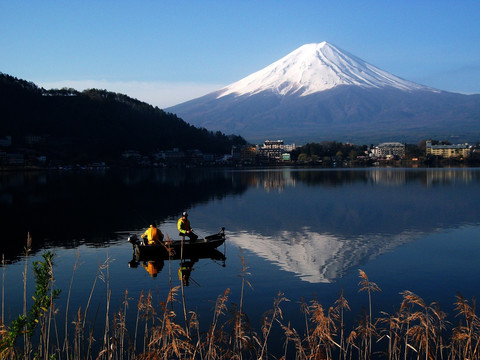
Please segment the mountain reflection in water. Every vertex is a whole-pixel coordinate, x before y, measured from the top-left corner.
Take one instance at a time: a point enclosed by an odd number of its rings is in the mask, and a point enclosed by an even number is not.
[[[259,237],[246,234],[233,235],[229,240],[239,246],[247,249],[278,265],[281,269],[294,273],[302,280],[312,283],[325,283],[341,278],[347,271],[365,263],[369,260],[398,246],[415,239],[415,234],[400,234],[385,241],[385,237],[381,236],[364,238],[338,238],[330,234],[324,234],[314,233],[305,228],[303,232],[298,233],[284,232],[274,237]]]
[[[407,169],[329,170],[284,170],[278,171],[254,171],[250,173],[241,173],[241,177],[249,179],[250,188],[239,199],[232,199],[228,207],[218,203],[218,208],[209,208],[209,215],[217,213],[228,221],[225,225],[231,232],[229,241],[258,255],[278,265],[281,269],[294,273],[302,280],[313,283],[328,282],[341,278],[350,270],[355,269],[380,255],[426,235],[470,225],[479,225],[480,204],[476,195],[480,193],[479,171],[469,169]]]
[[[149,169],[140,171],[7,173],[0,174],[0,215],[4,221],[2,251],[11,261],[22,253],[27,232],[31,232],[37,252],[47,246],[75,247],[81,244],[104,247],[112,242],[125,241],[125,233],[139,232],[153,220],[165,227],[164,232],[171,235],[178,235],[172,225],[183,210],[188,210],[194,227],[211,234],[225,225],[229,242],[255,253],[305,281],[315,283],[332,281],[341,278],[349,271],[384,253],[427,234],[479,224],[480,204],[478,197],[480,190],[480,171],[472,169],[299,169],[282,168],[254,170],[194,169],[189,170]]]
[[[46,248],[55,251],[54,268],[55,286],[63,291],[55,306],[61,310],[56,321],[63,324],[64,309],[72,309],[68,319],[73,319],[77,310],[86,308],[93,285],[97,283],[91,302],[98,312],[87,321],[105,318],[105,311],[123,308],[127,291],[131,306],[127,321],[129,331],[135,328],[137,312],[134,305],[142,295],[150,291],[156,304],[164,302],[171,288],[183,283],[186,308],[197,313],[204,331],[208,331],[215,299],[229,288],[231,304],[238,304],[243,293],[242,309],[259,333],[263,315],[280,292],[291,301],[283,303],[284,324],[290,324],[301,333],[305,333],[305,318],[299,304],[315,297],[327,310],[343,291],[352,311],[345,314],[345,330],[356,329],[356,320],[368,302],[368,294],[358,291],[358,270],[362,269],[383,290],[372,297],[375,319],[381,311],[396,311],[402,300],[399,292],[409,290],[421,296],[426,303],[437,302],[449,315],[448,321],[457,323],[453,302],[458,291],[468,299],[479,296],[480,280],[480,200],[480,169],[281,169],[154,169],[96,172],[44,172],[0,173],[0,214],[2,221],[1,253],[5,255],[5,323],[9,324],[22,310],[24,260],[22,256],[28,231],[32,236],[34,249],[27,260],[29,267]],[[182,211],[187,211],[193,228],[201,236],[215,233],[225,226],[227,240],[221,251],[227,259],[210,258],[162,260],[132,258],[132,245],[126,241],[129,235],[143,233],[153,219],[170,238],[179,238],[176,223]],[[100,266],[108,266],[109,283],[98,281]],[[28,298],[34,289],[32,271],[28,269]],[[104,328],[96,326],[94,338],[102,340]],[[74,324],[69,320],[69,334],[75,334]],[[279,358],[285,349],[272,349]],[[243,274],[251,286],[243,286]],[[109,288],[110,307],[105,306]],[[179,301],[176,313],[182,314]]]

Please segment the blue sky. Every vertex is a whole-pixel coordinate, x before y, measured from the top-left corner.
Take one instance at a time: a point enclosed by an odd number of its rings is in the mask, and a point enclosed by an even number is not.
[[[44,1],[0,0],[0,72],[36,83],[47,88],[68,86],[79,90],[95,87],[123,93],[163,108],[206,94],[238,80],[270,64],[304,44],[326,41],[384,70],[411,81],[443,90],[465,93],[480,93],[480,0],[395,1],[344,1],[314,0],[280,1],[260,0],[186,1],[152,0]]]

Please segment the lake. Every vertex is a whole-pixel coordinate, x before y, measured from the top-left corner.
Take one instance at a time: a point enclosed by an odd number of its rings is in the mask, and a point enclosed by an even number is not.
[[[184,288],[186,308],[196,312],[206,328],[211,324],[216,298],[230,288],[229,303],[239,304],[241,300],[243,261],[247,268],[245,278],[251,285],[244,288],[243,308],[253,326],[259,328],[262,315],[273,306],[274,299],[280,291],[289,301],[282,304],[285,319],[302,333],[305,321],[300,309],[300,301],[316,299],[327,308],[333,304],[343,290],[351,308],[347,316],[347,328],[352,329],[363,307],[368,307],[368,294],[359,291],[359,268],[381,288],[372,297],[374,318],[382,311],[392,312],[400,306],[402,291],[409,290],[419,295],[428,303],[435,301],[455,322],[454,300],[459,291],[468,299],[480,296],[480,170],[461,168],[423,169],[298,169],[282,168],[245,170],[209,169],[150,169],[122,171],[113,170],[85,172],[5,172],[0,174],[0,212],[2,219],[2,251],[6,263],[2,270],[4,306],[2,311],[6,324],[22,312],[24,255],[27,233],[31,233],[33,248],[27,263],[39,260],[45,249],[53,250],[55,286],[62,290],[57,321],[63,325],[69,295],[69,318],[73,318],[79,308],[85,309],[93,288],[89,314],[98,321],[104,320],[107,288],[112,290],[110,310],[112,314],[122,308],[126,289],[129,305],[127,325],[135,327],[136,305],[141,293],[151,291],[155,303],[164,302],[171,287],[181,285],[178,277],[179,259],[156,264],[156,276],[151,276],[147,264],[132,262],[132,246],[126,241],[130,234],[140,235],[152,221],[156,221],[164,234],[177,239],[176,220],[187,210],[193,228],[202,237],[226,227],[227,243],[219,249],[227,259],[200,259],[193,264],[189,285]],[[29,268],[27,292],[33,292],[32,272]]]

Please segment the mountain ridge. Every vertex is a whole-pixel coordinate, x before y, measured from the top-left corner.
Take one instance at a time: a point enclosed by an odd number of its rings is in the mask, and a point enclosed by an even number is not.
[[[96,89],[92,89],[79,92],[73,89],[62,89],[46,90],[31,83],[0,72],[0,110],[2,120],[0,124],[0,136],[12,136],[12,148],[22,148],[26,146],[27,137],[36,137],[35,150],[49,158],[80,162],[85,161],[118,160],[124,151],[135,150],[145,154],[151,154],[160,150],[169,150],[173,148],[184,150],[198,149],[206,153],[226,154],[230,152],[232,145],[244,144],[245,140],[237,136],[224,134],[194,127],[175,115],[125,95]]]
[[[279,138],[295,142],[330,140],[360,142],[391,141],[416,142],[426,138],[438,138],[456,141],[477,141],[480,137],[480,95],[463,95],[431,88],[402,79],[377,68],[356,57],[340,50],[327,42],[316,44],[307,44],[268,66],[219,90],[166,109],[181,116],[186,121],[195,125],[228,133],[237,133],[252,142],[262,142],[266,139]],[[310,57],[322,60],[309,66],[305,59]],[[327,56],[319,59],[318,51]],[[307,74],[316,78],[306,79]],[[333,59],[339,63],[333,64]]]

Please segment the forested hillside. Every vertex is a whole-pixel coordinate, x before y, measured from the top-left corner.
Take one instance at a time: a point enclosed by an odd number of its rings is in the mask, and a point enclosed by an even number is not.
[[[147,153],[175,148],[183,150],[198,149],[203,152],[220,154],[229,153],[232,145],[244,144],[245,140],[241,137],[210,131],[190,125],[175,115],[124,95],[103,90],[87,90],[80,92],[73,89],[47,90],[39,87],[33,83],[0,73],[0,138],[12,136],[12,147],[22,147],[34,144],[49,156],[55,155],[66,159],[102,160],[119,157],[124,150],[135,150]]]

